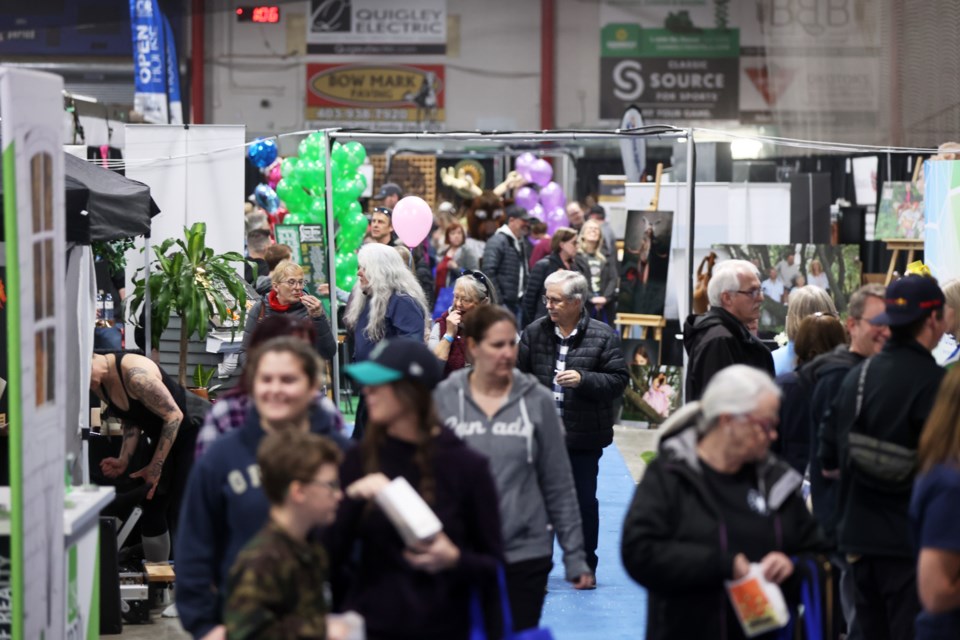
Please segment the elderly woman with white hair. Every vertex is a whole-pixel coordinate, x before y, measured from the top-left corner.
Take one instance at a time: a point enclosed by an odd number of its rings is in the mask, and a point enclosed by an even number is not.
[[[792,371],[797,367],[797,361],[794,344],[801,324],[804,319],[818,313],[840,318],[832,297],[826,290],[814,285],[806,285],[792,290],[789,295],[785,330],[788,342],[771,353],[774,363],[775,375],[779,376]]]
[[[650,463],[637,490],[625,520],[622,541],[622,557],[627,573],[648,590],[647,640],[726,637],[732,639],[745,637],[724,588],[724,581],[744,577],[755,562],[767,580],[780,584],[789,604],[796,604],[795,566],[790,557],[825,550],[819,527],[806,508],[800,493],[802,476],[768,451],[776,437],[780,392],[768,374],[741,364],[718,371],[706,388],[701,401],[687,404],[663,425],[658,457]]]
[[[344,321],[354,340],[353,361],[357,363],[368,360],[371,352],[376,344],[388,338],[404,337],[424,342],[427,328],[426,320],[430,317],[427,301],[416,277],[406,266],[393,246],[376,243],[369,243],[361,247],[358,253],[358,278],[349,299],[344,317]],[[354,440],[361,440],[366,419],[366,406],[362,395],[358,404],[353,435]]]

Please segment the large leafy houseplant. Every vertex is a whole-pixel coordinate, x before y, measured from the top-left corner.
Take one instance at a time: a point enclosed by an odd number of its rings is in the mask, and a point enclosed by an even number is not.
[[[176,314],[181,320],[179,343],[179,384],[186,386],[187,351],[189,338],[196,334],[201,339],[205,339],[215,318],[221,325],[231,321],[234,330],[243,327],[246,309],[246,292],[243,279],[232,264],[244,264],[244,257],[236,252],[217,254],[205,244],[206,223],[195,223],[192,227],[184,229],[185,239],[167,239],[153,249],[156,257],[151,264],[149,278],[142,276],[143,267],[137,271],[141,279],[134,279],[135,290],[129,302],[133,317],[137,319],[144,303],[146,287],[149,286],[151,303],[151,345],[158,349],[161,335],[168,325],[171,316]]]

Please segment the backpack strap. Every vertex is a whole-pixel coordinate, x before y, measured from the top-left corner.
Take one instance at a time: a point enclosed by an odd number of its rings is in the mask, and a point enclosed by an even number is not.
[[[858,382],[854,421],[858,419],[861,411],[864,395],[865,383],[867,372],[871,359],[867,358],[864,362],[859,377]]]

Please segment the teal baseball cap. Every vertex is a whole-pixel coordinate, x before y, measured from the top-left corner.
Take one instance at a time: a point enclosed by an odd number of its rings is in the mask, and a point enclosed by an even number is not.
[[[406,379],[422,384],[432,391],[442,378],[442,369],[439,359],[421,342],[405,338],[393,338],[379,343],[372,351],[368,360],[346,366],[345,371],[354,381],[365,386],[376,386]]]

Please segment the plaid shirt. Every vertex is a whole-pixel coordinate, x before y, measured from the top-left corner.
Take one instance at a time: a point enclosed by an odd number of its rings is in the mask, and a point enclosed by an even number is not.
[[[566,357],[569,350],[569,346],[573,339],[577,334],[576,327],[568,336],[564,337],[560,331],[559,328],[555,327],[555,334],[559,341],[557,349],[557,355],[552,388],[556,407],[561,417],[563,416],[564,400],[564,395],[565,389],[556,382],[556,374],[566,370]]]
[[[195,449],[195,459],[200,457],[209,446],[222,435],[242,427],[246,419],[247,413],[251,406],[249,394],[225,395],[214,403],[207,415],[197,437]],[[335,428],[342,433],[344,426],[342,415],[333,403],[326,395],[318,394],[312,409],[333,414]]]

